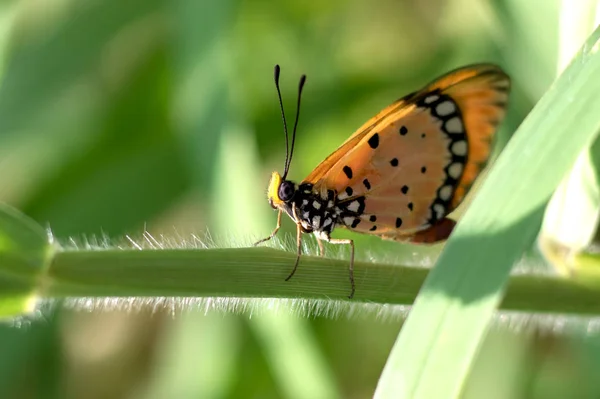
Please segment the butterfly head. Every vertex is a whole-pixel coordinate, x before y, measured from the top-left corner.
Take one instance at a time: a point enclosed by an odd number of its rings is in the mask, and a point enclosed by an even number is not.
[[[306,80],[306,76],[302,74],[299,84],[296,118],[292,135],[291,146],[289,144],[289,138],[280,89],[279,84],[280,66],[276,65],[274,71],[274,78],[279,100],[280,107],[283,121],[286,143],[286,158],[284,166],[284,172],[282,176],[277,172],[273,172],[269,184],[267,194],[269,203],[274,209],[285,208],[285,204],[289,204],[293,199],[297,190],[297,186],[292,182],[286,179],[289,169],[293,153],[294,145],[299,115],[301,95],[303,87]]]
[[[268,196],[269,204],[275,209],[284,206],[284,204],[291,202],[294,198],[296,193],[296,186],[293,182],[283,179],[281,175],[277,172],[273,172],[269,183],[268,192]]]

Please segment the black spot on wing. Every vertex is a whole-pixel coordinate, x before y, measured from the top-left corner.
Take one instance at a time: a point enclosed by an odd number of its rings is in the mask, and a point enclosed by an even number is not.
[[[365,197],[361,197],[356,200],[359,202],[359,208],[357,213],[359,214],[363,214],[364,213],[365,205]]]
[[[379,135],[380,134],[376,133],[369,138],[368,142],[369,146],[373,149],[375,149],[378,147],[379,143]]]
[[[343,171],[349,180],[350,179],[351,179],[353,175],[352,169],[348,166],[347,165],[343,167]]]

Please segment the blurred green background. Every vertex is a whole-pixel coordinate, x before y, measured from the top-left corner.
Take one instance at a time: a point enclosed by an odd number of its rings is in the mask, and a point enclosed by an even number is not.
[[[156,0],[6,0],[0,4],[0,198],[51,229],[58,242],[92,242],[109,237],[117,241],[127,234],[138,237],[145,231],[172,240],[208,232],[217,242],[243,246],[271,232],[277,215],[268,207],[265,192],[270,172],[283,168],[284,139],[272,76],[275,63],[282,66],[281,86],[289,119],[293,119],[298,76],[308,74],[291,179],[300,180],[368,118],[393,101],[453,68],[475,62],[497,62],[512,76],[514,85],[509,112],[497,139],[500,149],[557,74],[561,3],[555,0],[467,0],[280,2],[261,0],[232,1]],[[371,398],[388,353],[401,326],[400,317],[384,320],[375,314],[303,318],[283,304],[268,303],[254,315],[209,312],[190,306],[191,312],[172,312],[170,305],[134,306],[135,310],[97,309],[90,312],[57,305],[32,317],[0,325],[0,398]],[[600,398],[600,340],[591,334],[567,334],[551,327],[533,328],[527,334],[505,322],[509,328],[492,328],[463,393],[464,398]],[[411,247],[357,236],[358,257],[378,256],[392,258],[411,256]],[[293,233],[293,224],[285,219],[283,236]],[[574,323],[585,332],[592,322]]]

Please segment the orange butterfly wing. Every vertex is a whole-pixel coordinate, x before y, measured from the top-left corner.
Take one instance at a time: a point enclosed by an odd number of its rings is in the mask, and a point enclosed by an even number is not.
[[[384,109],[364,124],[354,133],[335,151],[331,154],[314,169],[303,181],[307,183],[315,183],[319,181],[323,181],[322,178],[339,160],[342,157],[350,150],[356,146],[364,136],[368,134],[377,126],[379,126],[382,120],[386,120],[391,115],[395,115],[398,111],[403,109],[406,105],[406,97],[396,101]]]
[[[414,241],[434,242],[447,237],[455,223],[444,218],[459,205],[488,159],[493,135],[505,112],[510,86],[509,77],[496,66],[481,64],[458,69],[443,76],[421,90],[395,102],[366,123],[310,174],[303,182],[313,183],[315,191],[336,190],[339,200],[349,203],[364,195],[364,208],[359,218],[344,218],[344,225],[352,230],[393,239],[409,238]]]
[[[441,90],[452,97],[458,104],[462,112],[468,140],[468,161],[459,185],[456,190],[453,199],[453,209],[458,206],[481,171],[486,165],[491,149],[491,143],[497,127],[504,117],[510,90],[510,78],[500,69],[496,66],[488,64],[484,64],[463,68],[450,73],[427,86],[425,90]]]

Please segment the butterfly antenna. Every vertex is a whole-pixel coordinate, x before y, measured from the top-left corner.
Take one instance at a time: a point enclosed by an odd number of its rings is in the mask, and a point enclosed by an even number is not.
[[[285,135],[286,151],[286,157],[284,165],[284,171],[283,178],[285,181],[288,171],[288,163],[290,155],[289,150],[289,143],[287,126],[281,94],[279,85],[280,67],[279,65],[275,65],[274,70],[274,79],[277,91],[284,128]]]
[[[285,172],[286,176],[290,166],[294,148],[296,134],[299,117],[301,101],[301,97],[303,88],[306,81],[306,75],[302,75],[300,79],[298,91],[298,96],[296,113],[296,117],[293,130],[292,137],[291,149],[290,150],[289,157],[286,164]]]

